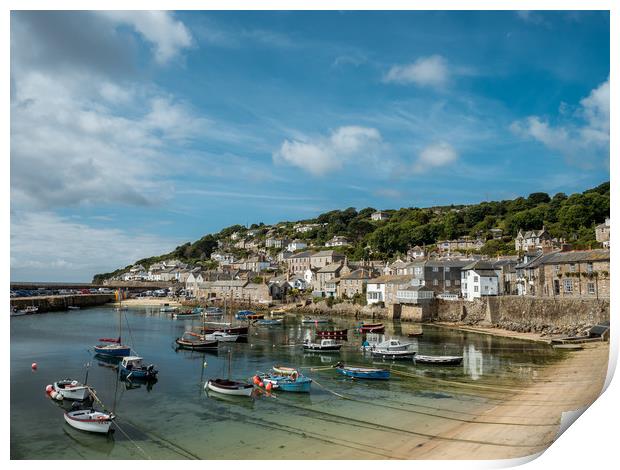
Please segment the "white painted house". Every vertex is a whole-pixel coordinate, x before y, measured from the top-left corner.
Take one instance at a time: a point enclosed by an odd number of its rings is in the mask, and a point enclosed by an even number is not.
[[[461,271],[461,290],[463,298],[471,301],[485,296],[498,296],[499,288],[498,274],[490,263],[483,261],[476,261],[463,267]]]
[[[289,243],[286,248],[287,251],[294,252],[298,250],[306,249],[307,247],[307,243],[303,241],[299,240],[294,240]]]

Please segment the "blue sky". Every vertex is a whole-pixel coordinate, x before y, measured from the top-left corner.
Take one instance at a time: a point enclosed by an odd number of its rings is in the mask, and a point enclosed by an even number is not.
[[[155,255],[229,225],[304,219],[335,208],[396,208],[507,199],[537,191],[572,193],[609,180],[609,14],[605,12],[12,12],[11,22],[11,279],[88,281],[94,273],[112,270],[145,256]]]

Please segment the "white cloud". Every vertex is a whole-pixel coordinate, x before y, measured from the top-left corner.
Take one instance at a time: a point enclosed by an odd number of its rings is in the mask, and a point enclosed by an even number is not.
[[[548,120],[539,116],[530,116],[522,120],[514,121],[509,128],[516,134],[527,138],[531,138],[540,142],[550,149],[559,152],[570,162],[582,167],[591,166],[602,159],[607,164],[609,157],[610,106],[610,88],[608,79],[590,92],[588,96],[582,99],[578,108],[573,113],[573,121],[560,125],[553,126]],[[566,105],[562,104],[559,109],[560,114],[566,114]]]
[[[162,11],[100,11],[99,14],[117,23],[129,25],[155,47],[155,58],[158,63],[163,64],[167,62],[176,55],[182,49],[190,46],[192,42],[192,37],[189,31],[182,22],[174,19],[170,12]]]
[[[457,161],[458,157],[457,151],[449,144],[445,142],[437,142],[424,147],[419,153],[418,157],[413,166],[413,171],[417,173],[425,172],[431,169],[445,166]]]
[[[89,282],[94,273],[110,271],[129,264],[138,259],[170,251],[179,244],[175,241],[144,233],[130,233],[114,228],[96,228],[47,212],[34,212],[21,214],[12,214],[11,227],[11,280],[57,280]]]
[[[428,57],[422,57],[418,59],[413,63],[405,65],[394,65],[388,72],[383,81],[404,84],[412,83],[417,85],[438,88],[444,87],[449,82],[450,70],[446,60],[441,55],[433,55]]]
[[[275,163],[286,163],[298,167],[315,175],[322,175],[339,168],[356,156],[365,158],[374,154],[381,141],[381,135],[377,129],[357,126],[345,126],[337,129],[328,136],[315,139],[295,140],[285,140],[278,151],[272,156]]]

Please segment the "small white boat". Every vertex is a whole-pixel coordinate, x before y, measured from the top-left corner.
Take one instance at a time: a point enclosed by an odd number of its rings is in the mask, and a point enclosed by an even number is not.
[[[70,310],[80,310],[80,307],[78,306],[68,306],[67,308]]]
[[[82,401],[86,399],[90,396],[90,391],[89,387],[80,383],[76,380],[68,379],[63,379],[56,382],[52,385],[54,391],[62,396],[62,398],[69,400]]]
[[[253,385],[247,383],[223,379],[209,379],[203,388],[226,395],[245,396],[251,396],[254,389]]]
[[[172,312],[176,312],[178,309],[178,307],[171,306],[168,304],[163,304],[160,309],[160,312],[163,313]]]
[[[419,355],[415,355],[415,363],[425,364],[448,365],[460,365],[463,360],[463,356],[441,356]]]
[[[333,339],[321,339],[319,343],[313,343],[308,340],[303,344],[304,351],[315,352],[339,352],[343,344],[338,343]]]
[[[231,334],[224,332],[220,331],[216,331],[216,332],[205,334],[204,337],[205,340],[215,340],[219,342],[236,342],[239,336],[238,334]]]
[[[88,410],[81,410],[65,412],[65,421],[71,426],[77,429],[90,432],[99,433],[108,433],[113,419],[116,417],[112,414],[108,414],[90,409]]]
[[[331,320],[328,318],[323,318],[319,317],[315,318],[308,317],[304,317],[301,321],[302,324],[320,324],[329,323]]]
[[[376,345],[376,349],[386,350],[391,351],[405,351],[409,350],[413,343],[402,343],[397,339],[390,339],[379,343]]]

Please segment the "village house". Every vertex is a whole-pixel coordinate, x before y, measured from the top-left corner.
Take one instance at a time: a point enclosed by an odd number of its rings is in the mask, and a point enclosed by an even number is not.
[[[322,226],[319,224],[298,224],[294,226],[295,231],[298,233],[306,233],[311,231]]]
[[[421,258],[425,258],[427,254],[425,249],[417,245],[415,247],[411,248],[407,251],[407,260],[411,261],[416,260]]]
[[[440,253],[443,252],[462,252],[481,249],[484,245],[485,241],[479,238],[473,239],[470,237],[463,237],[453,240],[443,240],[437,242],[437,247]]]
[[[293,255],[285,259],[287,266],[289,272],[297,274],[304,273],[308,269],[312,267],[311,259],[312,253],[308,251],[304,251]]]
[[[499,286],[498,285],[498,276],[492,264],[488,262],[479,260],[471,263],[463,267],[461,271],[461,281],[462,297],[470,301],[485,296],[494,296],[498,295]]]
[[[408,285],[411,281],[411,276],[404,276],[385,275],[375,278],[367,280],[366,289],[366,295],[367,305],[382,303],[386,304],[391,297],[392,299],[390,286]]]
[[[365,291],[365,287],[369,279],[373,278],[373,272],[370,270],[361,268],[351,271],[351,272],[340,277],[340,282],[338,286],[338,297],[344,297],[351,298],[358,294],[363,294]]]
[[[332,280],[350,272],[350,269],[345,260],[332,263],[319,269],[317,272],[316,279],[314,285],[314,289],[313,296],[326,296],[326,283]],[[337,287],[332,284],[330,287],[329,296],[335,297],[337,293]]]
[[[272,248],[281,249],[285,247],[289,241],[285,238],[279,238],[269,237],[271,238],[266,238],[265,243],[265,247],[268,248]]]
[[[517,295],[539,295],[544,285],[544,272],[542,266],[542,262],[554,253],[549,253],[543,254],[536,251],[527,251],[524,255],[520,263],[515,266],[517,287]]]
[[[305,282],[305,289],[307,289],[314,285],[316,278],[318,269],[314,268],[307,268],[303,273],[303,278]]]
[[[610,219],[606,218],[604,223],[597,225],[595,229],[596,241],[601,243],[604,248],[610,248]]]
[[[345,259],[345,255],[332,250],[326,250],[311,254],[310,267],[319,269],[328,265]]]
[[[379,221],[386,220],[389,218],[389,214],[387,212],[381,211],[377,211],[371,214],[371,220],[375,221]]]
[[[433,300],[435,294],[433,290],[425,286],[419,285],[416,286],[412,285],[400,285],[397,291],[396,296],[397,302],[403,304],[413,304],[428,303]]]
[[[295,240],[291,242],[286,246],[286,250],[292,252],[293,252],[307,248],[307,243],[303,241],[299,240]]]
[[[502,238],[503,234],[503,230],[499,228],[493,228],[488,231],[491,233],[492,239],[496,240],[500,240]]]
[[[221,251],[217,251],[212,253],[211,252],[210,259],[214,261],[215,261],[220,265],[225,265],[233,263],[236,261],[234,255],[230,253],[220,252]]]
[[[492,261],[492,265],[498,276],[498,295],[517,295],[517,277],[515,268],[518,263],[518,259],[515,255],[514,257],[508,257]]]
[[[543,285],[539,295],[546,297],[572,298],[577,296],[582,297],[609,298],[610,292],[610,251],[603,249],[560,252],[553,253],[546,257],[541,262],[543,274]]]
[[[544,225],[541,230],[525,231],[526,232],[519,231],[515,239],[515,250],[524,252],[532,249],[537,250],[547,251],[556,247],[558,243],[557,240],[553,240],[550,234],[546,230]]]
[[[239,269],[244,270],[253,271],[258,273],[267,269],[270,267],[270,262],[266,260],[264,256],[253,256],[241,261]]]
[[[443,295],[450,294],[461,295],[461,269],[473,260],[443,259],[432,259],[430,260],[413,262],[406,264],[402,271],[403,275],[409,275],[412,279],[412,285],[423,285],[433,290],[436,295]]]
[[[292,256],[293,256],[293,253],[288,251],[283,251],[279,252],[276,258],[276,260],[278,263],[282,263],[286,264],[286,260]]]
[[[334,236],[334,237],[325,243],[325,247],[334,247],[345,246],[349,245],[348,239],[346,237],[340,236]]]
[[[394,262],[389,265],[389,273],[387,274],[394,275],[402,275],[406,274],[405,270],[408,263],[405,262],[399,258],[397,258]]]

